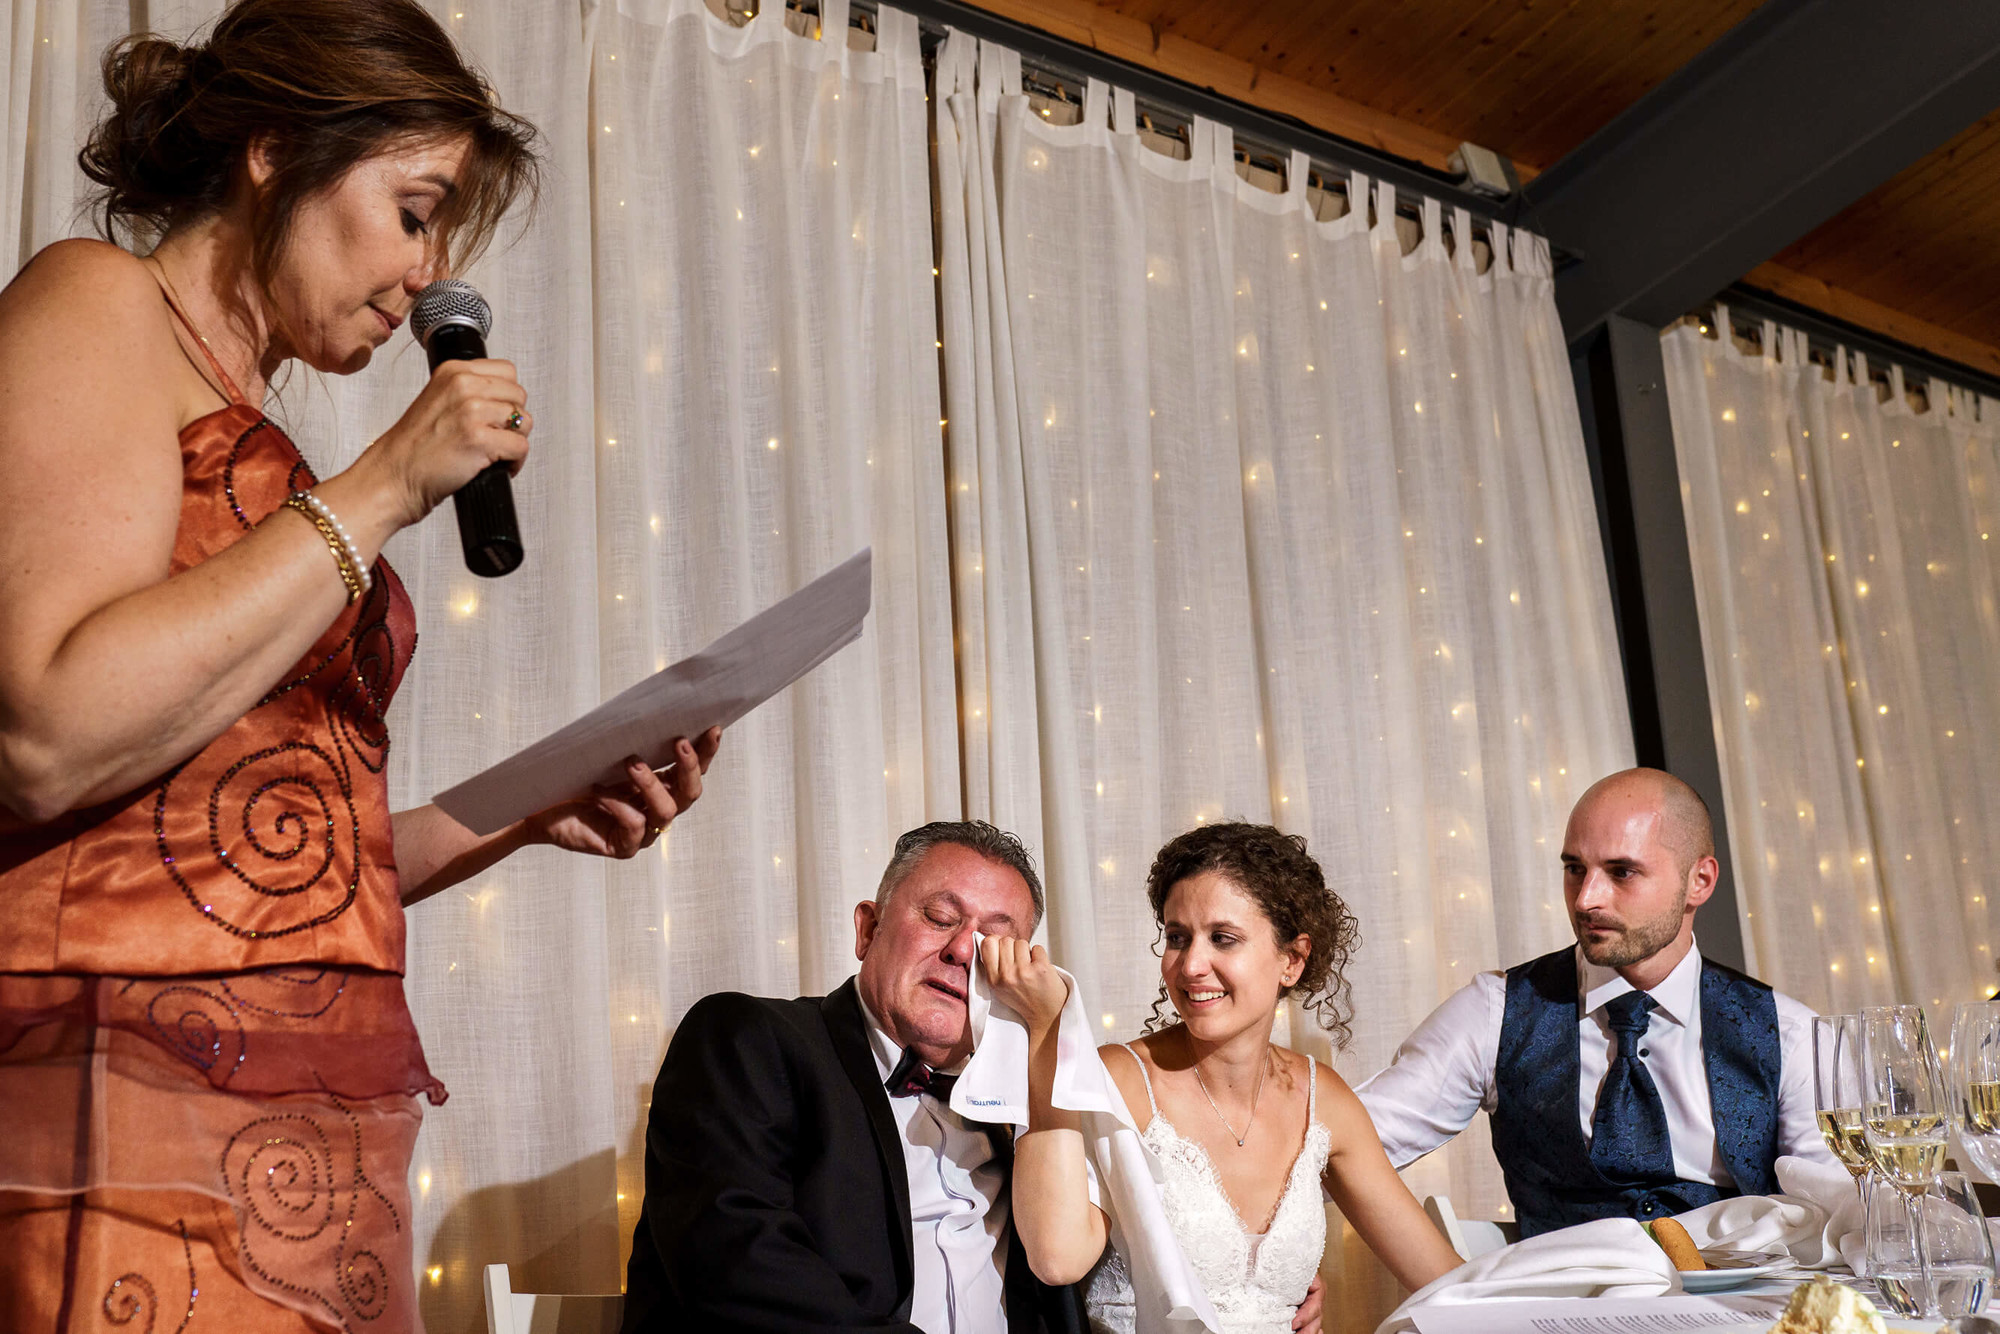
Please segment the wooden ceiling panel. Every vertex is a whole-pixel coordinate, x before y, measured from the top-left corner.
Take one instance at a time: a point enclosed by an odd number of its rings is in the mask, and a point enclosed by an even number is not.
[[[1149,25],[1157,37],[1172,34],[1248,64],[1397,116],[1444,135],[1479,142],[1538,170],[1555,161],[1757,6],[1760,0],[1692,0],[1664,7],[1659,0],[1304,0],[1247,4],[1240,0],[1111,0],[1097,7]]]
[[[1773,258],[1773,262],[1979,341],[2000,346],[2000,112],[1994,112]]]

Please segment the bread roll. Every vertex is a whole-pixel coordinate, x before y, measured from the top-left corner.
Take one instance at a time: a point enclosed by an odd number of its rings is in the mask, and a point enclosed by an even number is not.
[[[1658,1219],[1649,1225],[1652,1236],[1665,1252],[1678,1271],[1705,1271],[1708,1267],[1685,1228],[1671,1219]]]

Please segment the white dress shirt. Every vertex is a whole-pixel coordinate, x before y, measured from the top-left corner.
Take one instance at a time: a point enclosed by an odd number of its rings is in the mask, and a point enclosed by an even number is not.
[[[1506,998],[1505,972],[1482,973],[1440,1005],[1401,1046],[1390,1065],[1356,1088],[1392,1164],[1399,1169],[1450,1140],[1482,1110],[1492,1113],[1497,1103],[1496,1063]],[[1694,948],[1650,994],[1656,1005],[1640,1043],[1641,1058],[1656,1084],[1666,1112],[1676,1174],[1681,1180],[1734,1186],[1717,1147],[1701,1040],[1700,981],[1702,963],[1698,948]],[[1833,1162],[1816,1125],[1811,1040],[1813,1010],[1790,997],[1774,992],[1780,1034],[1781,1064],[1776,1153]],[[1591,1139],[1594,1108],[1617,1044],[1603,1009],[1609,1001],[1635,988],[1614,970],[1588,963],[1579,949],[1579,1078],[1577,1112],[1586,1145]]]
[[[1007,1334],[1003,1281],[1008,1249],[1009,1213],[1006,1176],[984,1129],[967,1121],[928,1093],[889,1099],[903,1149],[910,1192],[914,1282],[911,1322],[929,1334]],[[883,1029],[864,1002],[862,1006],[879,1075],[885,1082],[902,1055],[902,1049]],[[1007,1127],[994,1127],[994,1133],[1011,1133]]]

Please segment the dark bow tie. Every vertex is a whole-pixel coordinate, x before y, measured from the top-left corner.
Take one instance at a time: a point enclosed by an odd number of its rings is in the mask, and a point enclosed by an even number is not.
[[[921,1060],[913,1050],[907,1048],[885,1082],[885,1087],[890,1097],[901,1097],[924,1093],[948,1104],[957,1075],[937,1072]]]

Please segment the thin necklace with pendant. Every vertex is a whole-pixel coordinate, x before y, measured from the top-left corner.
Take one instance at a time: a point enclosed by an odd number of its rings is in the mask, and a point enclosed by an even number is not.
[[[1198,1059],[1192,1067],[1198,1084],[1216,1116],[1239,1147],[1243,1147],[1254,1123],[1254,1115],[1268,1063],[1268,1055],[1260,1067],[1258,1080],[1254,1089],[1245,1129],[1241,1135],[1237,1135],[1233,1128],[1220,1111],[1201,1076]]]

